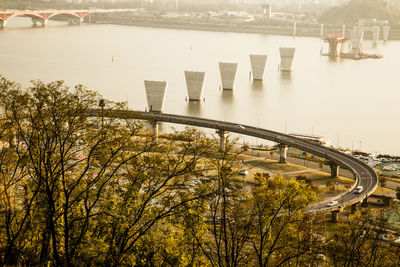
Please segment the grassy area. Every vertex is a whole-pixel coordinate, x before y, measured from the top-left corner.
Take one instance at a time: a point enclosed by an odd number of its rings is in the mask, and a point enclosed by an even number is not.
[[[295,165],[288,163],[279,163],[275,161],[271,160],[255,160],[253,161],[248,161],[247,164],[256,167],[268,170],[275,173],[282,173],[298,171],[306,170],[309,169],[301,166]]]

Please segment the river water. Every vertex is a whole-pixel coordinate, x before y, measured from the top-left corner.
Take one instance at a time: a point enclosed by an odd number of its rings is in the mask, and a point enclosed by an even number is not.
[[[399,121],[400,89],[398,74],[400,41],[381,42],[374,48],[370,39],[364,42],[365,50],[373,53],[378,52],[384,55],[383,59],[353,60],[333,60],[319,55],[323,43],[317,38],[252,34],[163,29],[127,26],[86,24],[79,26],[68,26],[63,23],[50,21],[47,28],[32,28],[29,18],[13,18],[8,23],[8,29],[0,31],[0,74],[27,86],[30,80],[39,79],[46,81],[65,80],[68,85],[83,84],[92,90],[96,90],[109,99],[128,102],[130,109],[144,110],[147,105],[143,80],[167,80],[168,85],[164,108],[164,113],[186,114],[252,125],[278,131],[320,135],[331,141],[332,145],[357,149],[370,152],[400,154],[400,125]],[[185,70],[206,71],[203,92],[206,101],[190,103],[186,102]],[[221,91],[218,62],[239,62],[234,91]],[[263,82],[254,82],[249,80],[250,61],[249,54],[268,54],[265,77]],[[292,74],[279,73],[277,68],[280,61],[279,50],[280,46],[296,48]],[[249,142],[258,142],[250,138]]]

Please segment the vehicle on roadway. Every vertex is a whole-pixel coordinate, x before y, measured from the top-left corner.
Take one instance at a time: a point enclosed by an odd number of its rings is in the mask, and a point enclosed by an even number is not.
[[[238,124],[235,126],[241,129],[245,129],[246,128],[242,125]]]
[[[331,201],[327,203],[327,207],[331,207],[336,205],[339,203],[336,201]]]
[[[360,194],[363,190],[363,186],[357,186],[354,191],[356,193]]]

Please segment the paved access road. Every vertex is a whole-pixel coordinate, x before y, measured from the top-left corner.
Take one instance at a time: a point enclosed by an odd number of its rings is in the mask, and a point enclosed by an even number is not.
[[[336,150],[314,143],[309,142],[292,136],[277,132],[246,125],[240,125],[233,123],[202,118],[160,113],[156,113],[136,111],[129,111],[123,110],[119,111],[113,110],[91,110],[89,116],[96,116],[113,117],[129,119],[137,119],[146,120],[154,122],[163,122],[201,127],[231,132],[259,138],[290,146],[307,152],[335,163],[342,167],[351,171],[355,177],[355,184],[347,191],[337,197],[338,204],[332,207],[328,207],[324,204],[319,206],[315,206],[309,209],[309,212],[322,212],[342,209],[349,205],[359,202],[374,192],[378,184],[378,177],[374,170],[366,164],[351,156]],[[364,190],[361,194],[354,193],[354,188],[359,185],[363,186]]]

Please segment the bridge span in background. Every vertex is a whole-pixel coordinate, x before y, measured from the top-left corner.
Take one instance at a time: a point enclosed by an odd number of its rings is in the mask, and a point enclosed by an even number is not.
[[[66,15],[71,17],[75,23],[82,23],[85,17],[92,14],[118,13],[125,12],[135,11],[137,9],[94,9],[92,10],[10,10],[0,11],[0,28],[5,28],[8,20],[14,17],[21,16],[30,17],[33,23],[35,24],[39,22],[44,26],[46,25],[48,20],[58,15]]]

